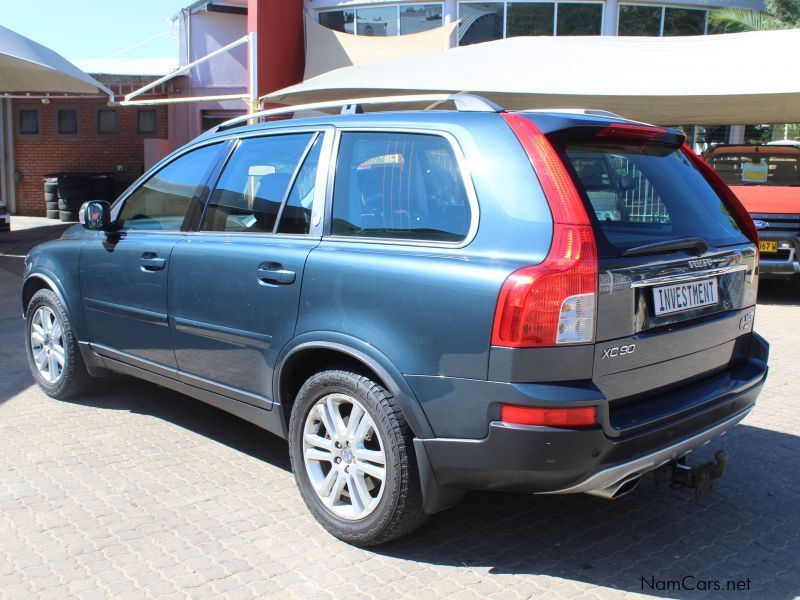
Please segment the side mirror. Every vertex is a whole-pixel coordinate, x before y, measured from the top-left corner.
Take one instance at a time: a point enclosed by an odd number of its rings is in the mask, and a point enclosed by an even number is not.
[[[103,201],[88,201],[81,206],[79,214],[79,219],[84,228],[97,231],[106,231],[111,229],[111,218],[110,203]]]

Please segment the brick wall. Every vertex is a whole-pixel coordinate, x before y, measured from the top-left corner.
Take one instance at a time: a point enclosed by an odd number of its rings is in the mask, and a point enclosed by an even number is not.
[[[22,215],[45,215],[45,207],[43,196],[43,176],[48,173],[71,172],[115,172],[116,179],[130,183],[144,171],[144,139],[151,137],[167,138],[167,111],[165,106],[125,107],[115,107],[118,112],[118,128],[116,134],[97,134],[97,109],[106,108],[107,98],[86,98],[50,99],[49,104],[42,104],[41,100],[14,100],[13,115],[15,130],[14,158],[16,171],[22,175],[16,187],[16,213]],[[56,124],[56,116],[58,107],[78,109],[78,135],[58,135]],[[37,108],[39,112],[39,133],[35,135],[20,135],[18,110],[22,108]],[[137,133],[137,115],[139,109],[156,109],[156,134],[141,135]],[[117,165],[124,165],[125,172],[116,173]]]

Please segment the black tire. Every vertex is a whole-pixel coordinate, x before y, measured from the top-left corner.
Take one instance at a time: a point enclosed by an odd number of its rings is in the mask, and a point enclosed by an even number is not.
[[[63,210],[59,210],[58,213],[59,213],[58,218],[63,222],[74,222],[78,221],[78,211]]]
[[[56,203],[58,199],[57,195],[58,194],[49,192],[45,192],[44,195],[44,199],[46,203]]]
[[[330,370],[318,373],[309,378],[301,388],[292,408],[289,430],[290,457],[295,478],[304,501],[315,518],[329,533],[348,543],[363,547],[379,545],[406,535],[421,525],[427,517],[423,510],[420,480],[413,444],[413,435],[403,414],[393,397],[385,388],[364,375],[342,370]],[[375,424],[384,447],[386,461],[384,487],[380,501],[371,513],[359,520],[347,520],[336,515],[322,503],[309,478],[303,455],[303,440],[305,421],[312,409],[321,398],[333,393],[346,395],[357,400],[367,411]]]
[[[44,181],[44,191],[46,195],[51,193],[55,197],[57,194],[58,187],[58,183],[57,178],[51,178]]]
[[[45,203],[46,205],[46,209],[49,210],[59,210],[57,201],[53,201],[51,202],[49,201]]]
[[[85,367],[70,321],[65,309],[55,293],[49,289],[43,289],[36,292],[31,299],[26,309],[26,334],[25,345],[28,362],[35,380],[46,394],[57,399],[66,399],[85,391],[90,387],[92,379]],[[54,383],[47,382],[40,373],[34,361],[31,345],[31,333],[34,315],[37,309],[44,306],[49,308],[60,321],[63,334],[64,364],[60,379]]]
[[[46,217],[49,219],[53,219],[57,220],[60,219],[60,211],[56,209],[54,210],[48,208],[46,211]]]

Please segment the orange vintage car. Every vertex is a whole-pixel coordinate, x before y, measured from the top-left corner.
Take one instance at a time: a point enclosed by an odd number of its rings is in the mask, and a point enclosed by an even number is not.
[[[773,142],[765,145],[720,145],[712,147],[704,153],[704,158],[725,181],[751,214],[759,232],[760,270],[762,277],[785,277],[800,274],[800,263],[797,256],[800,251],[800,142]]]

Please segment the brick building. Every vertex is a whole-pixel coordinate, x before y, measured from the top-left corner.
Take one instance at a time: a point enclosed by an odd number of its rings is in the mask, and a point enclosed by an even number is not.
[[[163,147],[168,133],[168,115],[166,106],[143,106],[139,107],[109,106],[107,96],[67,97],[52,96],[47,98],[16,99],[12,100],[13,145],[16,215],[44,215],[43,179],[46,174],[70,172],[113,173],[118,186],[123,187],[135,180],[151,163],[164,154]],[[93,77],[121,96],[153,80],[155,76],[94,74]],[[157,88],[148,95],[156,97],[168,93],[169,89]]]

